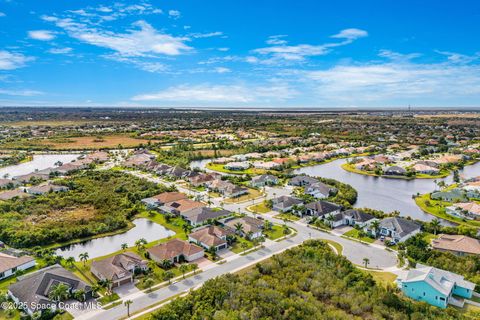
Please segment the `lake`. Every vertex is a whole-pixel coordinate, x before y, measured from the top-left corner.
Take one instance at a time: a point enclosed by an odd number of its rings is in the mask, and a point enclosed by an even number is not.
[[[386,212],[390,212],[397,210],[404,216],[410,216],[415,219],[426,221],[430,221],[435,218],[434,216],[424,213],[415,203],[411,196],[418,193],[422,194],[431,192],[435,188],[434,179],[415,179],[411,180],[393,179],[369,176],[349,172],[341,168],[341,165],[347,161],[346,159],[339,159],[329,163],[306,167],[294,170],[294,173],[335,179],[341,182],[349,184],[357,190],[358,194],[358,199],[354,207],[367,207],[382,210]],[[460,170],[460,174],[466,177],[472,177],[480,175],[480,162]],[[442,180],[448,183],[452,183],[452,175]]]
[[[77,243],[60,248],[56,250],[56,254],[65,258],[74,257],[77,261],[80,253],[88,252],[90,259],[107,255],[116,251],[121,250],[121,244],[126,243],[130,247],[135,245],[135,242],[141,238],[145,238],[149,242],[169,237],[175,235],[175,233],[159,224],[155,223],[148,219],[144,218],[134,219],[133,223],[136,225],[129,230],[123,233],[94,239],[79,243]]]
[[[40,154],[34,155],[32,161],[30,161],[10,166],[0,168],[0,178],[3,178],[7,173],[9,178],[16,176],[28,174],[33,172],[37,170],[42,170],[50,167],[54,167],[55,163],[59,161],[63,163],[67,163],[72,161],[78,158],[81,154]]]

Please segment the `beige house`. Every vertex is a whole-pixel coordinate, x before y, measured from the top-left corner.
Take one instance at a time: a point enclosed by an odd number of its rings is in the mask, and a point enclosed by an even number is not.
[[[189,262],[202,258],[204,255],[204,250],[200,247],[194,244],[178,239],[173,239],[165,243],[155,246],[151,248],[147,249],[151,259],[160,264],[164,260],[168,260],[174,263],[180,262],[182,258]]]
[[[93,261],[91,265],[91,272],[100,280],[104,280],[108,279],[112,281],[112,287],[117,287],[127,283],[133,282],[134,273],[136,269],[147,270],[147,261],[142,259],[141,257],[134,253],[130,252],[126,252],[101,260]]]

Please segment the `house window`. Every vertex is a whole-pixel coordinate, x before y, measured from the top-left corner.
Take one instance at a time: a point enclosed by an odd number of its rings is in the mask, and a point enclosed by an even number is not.
[[[3,278],[5,276],[4,272],[0,272],[0,278]]]
[[[426,296],[426,294],[427,293],[423,292],[423,296]]]
[[[440,297],[441,302],[442,301],[445,301],[445,298],[444,297]]]
[[[15,267],[11,269],[13,274],[14,273],[17,271],[17,267]]]

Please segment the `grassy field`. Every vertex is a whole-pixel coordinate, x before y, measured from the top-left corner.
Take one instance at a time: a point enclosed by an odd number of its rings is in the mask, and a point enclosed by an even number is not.
[[[449,215],[445,212],[445,208],[452,204],[449,202],[434,200],[430,200],[430,194],[425,194],[415,198],[415,202],[424,212],[428,213],[440,218],[462,225],[472,227],[480,228],[480,221],[469,220],[463,219]]]
[[[273,225],[271,229],[272,230],[264,231],[265,236],[269,239],[271,240],[275,240],[285,236],[285,235],[283,232],[283,227],[279,225]]]
[[[267,170],[262,169],[250,168],[246,170],[229,170],[225,168],[223,164],[221,164],[207,163],[206,168],[219,172],[234,174],[242,175],[245,174],[257,175],[266,174]],[[279,171],[272,170],[268,170],[269,171],[267,172],[272,172],[274,173]]]
[[[355,238],[368,243],[372,243],[376,240],[367,236],[360,236],[360,231],[356,229],[352,229],[344,234],[344,236]]]
[[[343,251],[343,249],[342,245],[334,241],[330,240],[321,240],[324,241],[331,245],[336,249],[337,253],[337,254],[341,255]]]
[[[231,246],[230,250],[235,253],[240,254],[238,253],[242,253],[246,250],[253,248],[253,243],[250,241],[242,237],[237,236],[237,241]],[[247,244],[247,246],[245,250],[242,246],[243,243]]]
[[[23,149],[27,148],[38,149],[61,150],[80,150],[89,149],[112,148],[117,148],[120,146],[130,148],[139,146],[141,144],[146,144],[152,140],[134,138],[128,135],[122,135],[91,136],[77,137],[59,138],[37,139],[24,139],[13,142],[7,142],[0,146],[1,148],[10,149]]]
[[[297,221],[301,218],[293,214],[289,213],[280,213],[274,216],[274,217],[278,219],[294,221]]]
[[[262,214],[267,213],[271,211],[271,209],[266,206],[264,202],[262,202],[262,203],[251,206],[246,209],[257,214]]]
[[[381,272],[373,271],[367,270],[369,271],[364,271],[366,272],[373,276],[374,280],[378,283],[384,286],[391,285],[392,285],[397,277],[395,274],[388,272]]]
[[[249,188],[248,190],[248,194],[243,195],[239,197],[225,199],[224,203],[235,203],[242,202],[254,199],[256,199],[263,196],[260,190],[252,189]]]

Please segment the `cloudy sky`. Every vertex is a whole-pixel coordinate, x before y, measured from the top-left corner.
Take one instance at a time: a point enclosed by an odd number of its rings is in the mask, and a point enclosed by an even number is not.
[[[250,107],[405,107],[409,105],[419,107],[480,107],[480,1],[354,1],[288,1],[284,0],[118,1],[0,0],[0,105],[132,106],[191,107],[234,107],[239,109]]]

